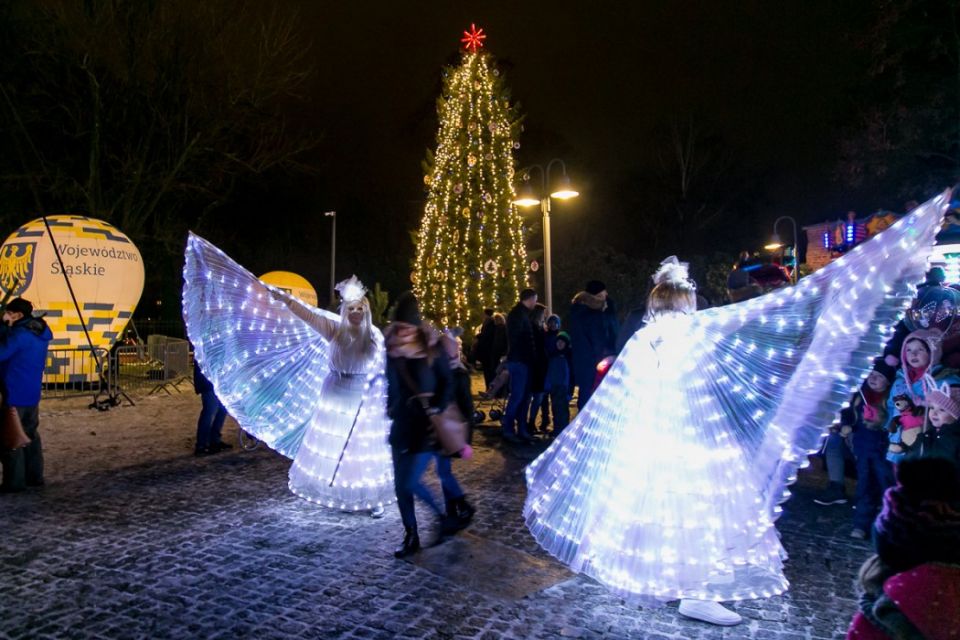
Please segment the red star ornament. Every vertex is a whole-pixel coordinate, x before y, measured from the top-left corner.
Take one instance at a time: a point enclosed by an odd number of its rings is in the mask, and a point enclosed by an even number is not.
[[[483,32],[482,28],[478,29],[472,22],[470,31],[463,31],[464,36],[461,40],[465,49],[475,53],[480,48],[484,46],[483,40],[487,37]]]

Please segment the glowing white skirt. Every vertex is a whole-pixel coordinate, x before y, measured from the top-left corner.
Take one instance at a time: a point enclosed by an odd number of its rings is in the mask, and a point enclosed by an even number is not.
[[[925,204],[883,232],[792,287],[752,300],[682,316],[663,317],[634,334],[583,411],[527,470],[528,493],[524,511],[527,526],[542,547],[575,570],[594,577],[621,596],[659,601],[673,599],[735,600],[771,596],[788,587],[782,568],[783,552],[774,525],[789,485],[844,403],[859,388],[921,280],[949,198],[949,192]]]
[[[366,375],[342,375],[332,371],[324,381],[320,394],[321,401],[309,421],[289,473],[289,488],[296,495],[331,508],[354,511],[387,505],[395,499],[389,450],[384,444],[382,420],[369,420],[370,412],[363,412],[362,406],[366,384]]]

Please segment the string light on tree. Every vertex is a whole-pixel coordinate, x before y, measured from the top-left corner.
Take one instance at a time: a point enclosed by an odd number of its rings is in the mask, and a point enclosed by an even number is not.
[[[436,150],[427,157],[424,184],[428,193],[418,235],[413,284],[425,315],[444,326],[468,326],[484,308],[503,308],[514,303],[525,284],[527,260],[523,245],[522,220],[513,204],[514,153],[517,148],[518,118],[509,98],[502,76],[495,68],[493,57],[483,49],[486,35],[473,24],[461,40],[463,47],[460,65],[444,71],[443,90],[438,106],[439,125]]]

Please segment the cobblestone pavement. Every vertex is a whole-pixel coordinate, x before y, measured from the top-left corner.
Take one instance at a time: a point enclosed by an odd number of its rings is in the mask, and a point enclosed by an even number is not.
[[[48,466],[46,487],[0,498],[0,637],[9,638],[609,638],[752,638],[761,639],[842,638],[855,606],[854,576],[869,551],[867,544],[847,538],[851,514],[847,507],[816,507],[810,500],[817,477],[803,476],[780,521],[792,587],[785,596],[733,605],[746,621],[738,627],[721,628],[681,618],[673,605],[650,610],[627,605],[591,579],[568,574],[535,545],[522,523],[523,468],[537,450],[504,446],[493,428],[479,431],[476,459],[454,465],[478,511],[469,535],[452,543],[477,552],[501,582],[505,576],[522,585],[556,571],[560,581],[537,590],[484,588],[475,574],[458,581],[431,571],[429,562],[396,561],[391,552],[401,536],[399,516],[392,506],[383,519],[331,512],[294,497],[286,488],[288,461],[268,450],[233,451],[202,459],[192,457],[192,437],[199,401],[186,393],[169,397],[153,397],[103,413],[87,409],[83,401],[47,401],[42,407],[41,426]],[[235,441],[236,425],[228,420],[229,441]]]

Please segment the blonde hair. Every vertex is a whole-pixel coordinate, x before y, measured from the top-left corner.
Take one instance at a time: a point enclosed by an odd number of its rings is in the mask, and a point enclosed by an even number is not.
[[[675,256],[671,256],[662,262],[660,267],[653,277],[655,285],[648,297],[646,315],[648,320],[664,314],[675,313],[687,314],[695,312],[697,307],[696,285],[689,277],[687,263],[680,263]]]
[[[375,352],[376,347],[371,329],[372,323],[372,316],[369,301],[365,296],[358,300],[342,301],[340,308],[340,314],[341,320],[333,336],[333,340],[343,352],[353,352],[357,355],[369,356]],[[349,322],[349,307],[358,303],[362,306],[363,319],[358,327]]]
[[[687,289],[671,284],[660,284],[655,286],[648,297],[647,306],[647,314],[650,318],[667,313],[681,313],[686,314],[696,312],[697,304],[696,293],[694,289]]]

